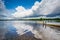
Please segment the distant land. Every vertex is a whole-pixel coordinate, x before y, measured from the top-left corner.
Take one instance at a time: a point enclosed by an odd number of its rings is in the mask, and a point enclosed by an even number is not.
[[[11,19],[5,18],[7,19],[0,19],[0,21],[50,21],[48,20],[53,21],[60,22],[60,18],[27,18],[29,19],[25,18],[9,18]]]

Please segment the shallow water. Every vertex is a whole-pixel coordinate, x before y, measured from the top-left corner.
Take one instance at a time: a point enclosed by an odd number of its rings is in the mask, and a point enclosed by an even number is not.
[[[32,35],[36,38],[44,40],[60,40],[60,29],[56,28],[51,28],[48,26],[45,27],[45,25],[37,23],[36,21],[0,21],[0,40],[8,40],[6,39],[10,40],[8,39],[13,40],[13,38],[17,38],[15,37],[20,36],[27,33],[28,32],[32,32],[31,33],[35,35]],[[29,34],[30,33],[28,33],[28,34]]]

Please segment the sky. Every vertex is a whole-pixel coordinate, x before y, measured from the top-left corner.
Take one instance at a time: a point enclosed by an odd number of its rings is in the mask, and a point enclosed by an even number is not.
[[[60,0],[0,0],[0,16],[4,16],[2,17],[8,16],[20,18],[25,17],[39,17],[43,16],[50,17],[60,17],[60,1],[59,3]]]
[[[27,8],[31,8],[32,6],[32,4],[33,6],[35,2],[38,1],[40,2],[42,0],[4,0],[4,2],[6,6],[6,8],[11,9],[13,9],[17,7],[18,6],[22,6],[27,9]]]

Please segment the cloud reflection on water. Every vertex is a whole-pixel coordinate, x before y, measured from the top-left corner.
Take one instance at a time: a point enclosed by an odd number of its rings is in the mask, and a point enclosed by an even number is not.
[[[22,35],[28,32],[31,31],[34,35],[36,38],[40,38],[44,40],[60,40],[60,31],[57,29],[56,28],[51,28],[49,26],[46,26],[46,28],[45,27],[44,28],[42,24],[38,24],[38,23],[36,23],[36,21],[34,21],[32,22],[32,21],[7,21],[7,22],[2,22],[2,21],[0,21],[0,27],[1,29],[0,29],[1,31],[0,31],[0,38],[1,40],[4,39],[4,36],[9,36],[10,35],[14,37],[16,35],[17,36],[17,35]],[[6,33],[8,33],[7,35]],[[6,35],[5,34],[6,34]]]
[[[18,22],[14,22],[13,24],[16,29],[17,29],[17,33],[20,35],[22,35],[26,33],[25,30],[27,30],[27,32],[30,31],[33,33],[36,38],[40,38],[44,40],[59,40],[60,39],[60,35],[57,34],[60,34],[60,32],[58,33],[55,31],[57,30],[49,27],[44,28],[43,25],[39,25],[38,23],[36,26],[36,23],[31,22],[33,23],[29,22],[23,22],[25,23],[21,22],[17,21]],[[35,24],[35,25],[34,26],[34,24]],[[36,27],[36,28],[35,29],[35,27]]]

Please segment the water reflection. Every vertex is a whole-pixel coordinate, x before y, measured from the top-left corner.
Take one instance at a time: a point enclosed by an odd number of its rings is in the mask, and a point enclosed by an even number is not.
[[[4,21],[0,21],[0,40],[4,39],[4,36],[7,31],[7,26],[6,28],[7,25],[5,21],[3,22]]]
[[[19,37],[20,36],[24,34],[28,33],[30,36],[33,35],[35,38],[39,38],[43,40],[60,40],[60,29],[58,30],[58,28],[56,29],[56,28],[50,28],[49,26],[46,26],[46,28],[43,26],[43,24],[40,24],[35,21],[3,21],[3,22],[2,21],[0,22],[0,27],[1,29],[0,29],[1,31],[0,31],[1,34],[0,35],[1,36],[0,39],[1,39],[1,37],[2,37],[2,39],[4,39],[4,40],[15,40],[15,38]],[[2,36],[4,36],[3,38]],[[2,34],[2,36],[1,35]],[[32,34],[31,34],[32,33]],[[4,38],[5,37],[5,38]]]

